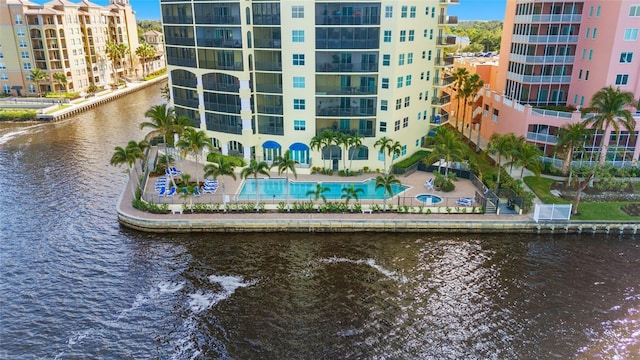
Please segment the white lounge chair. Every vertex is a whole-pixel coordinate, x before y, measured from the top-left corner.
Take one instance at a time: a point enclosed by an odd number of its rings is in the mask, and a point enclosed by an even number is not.
[[[462,206],[472,206],[474,199],[471,197],[462,197],[456,201],[456,204]]]
[[[434,180],[433,178],[429,178],[425,183],[425,187],[429,190],[433,190],[434,188]]]
[[[177,190],[175,186],[172,186],[169,191],[166,195],[167,197],[171,197],[175,194]]]

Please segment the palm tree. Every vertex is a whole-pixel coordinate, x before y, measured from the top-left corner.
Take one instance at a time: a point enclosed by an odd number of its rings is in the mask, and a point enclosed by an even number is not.
[[[286,150],[283,156],[277,158],[273,165],[278,167],[278,175],[281,175],[284,171],[286,175],[286,200],[287,212],[290,208],[289,199],[290,190],[289,177],[289,172],[290,170],[296,179],[297,179],[296,167],[297,161],[291,158],[290,150]]]
[[[333,150],[332,145],[336,142],[337,138],[337,134],[333,131],[329,129],[325,129],[320,134],[322,146],[323,149],[327,148],[329,151],[329,158],[333,163],[333,158],[332,154]],[[333,164],[331,164],[331,168],[333,168]]]
[[[340,132],[335,134],[335,142],[338,146],[343,148],[344,150],[342,158],[343,162],[343,168],[346,169],[346,156],[343,155],[348,153],[348,148],[350,141],[351,137],[350,135],[345,133]]]
[[[314,196],[314,199],[317,203],[321,198],[325,204],[326,202],[326,198],[324,194],[326,192],[330,191],[330,188],[322,186],[322,184],[318,182],[316,186],[315,190],[311,189],[306,192],[306,196]]]
[[[378,148],[379,151],[383,153],[384,169],[384,170],[385,175],[387,171],[386,162],[386,153],[388,148],[393,144],[393,140],[385,136],[383,136],[383,137],[379,139],[374,143],[374,147]]]
[[[240,175],[245,179],[250,178],[248,177],[253,177],[255,181],[256,197],[256,210],[258,210],[259,204],[259,196],[258,175],[261,174],[270,177],[268,170],[269,166],[265,161],[258,162],[254,159],[252,159],[249,165],[242,170]]]
[[[510,173],[512,172],[516,157],[526,142],[525,136],[519,136],[517,137],[512,133],[506,135],[508,139],[508,144],[511,146],[508,150],[508,155],[510,162],[509,161],[510,169]]]
[[[135,54],[139,57],[142,63],[143,71],[143,77],[147,76],[148,72],[147,61],[152,58],[156,55],[156,48],[148,43],[143,43],[135,50]]]
[[[65,74],[60,72],[53,74],[54,81],[55,80],[56,80],[60,86],[59,91],[59,98],[61,101],[62,94],[62,90],[64,86],[65,92],[66,90],[67,78]]]
[[[618,142],[621,125],[631,134],[636,124],[631,112],[628,108],[638,106],[633,93],[619,90],[619,88],[615,89],[611,86],[599,90],[592,98],[589,107],[582,109],[583,114],[591,113],[595,113],[595,115],[584,120],[586,125],[591,125],[592,128],[603,131],[606,136],[610,128],[614,130],[616,135],[616,142]],[[600,155],[600,163],[604,163],[608,145],[607,138],[603,139]]]
[[[30,73],[31,80],[35,83],[38,91],[38,96],[41,97],[42,95],[40,84],[40,83],[45,81],[47,77],[47,75],[43,70],[39,68],[34,68]]]
[[[519,146],[514,153],[514,155],[512,163],[516,165],[521,167],[521,172],[520,177],[522,180],[523,176],[525,167],[534,173],[535,176],[540,176],[542,165],[541,157],[543,154],[541,150],[534,144],[526,142]]]
[[[137,159],[141,160],[145,158],[144,149],[146,142],[142,142],[138,143],[134,140],[130,140],[125,148],[119,146],[115,147],[114,152],[110,160],[110,165],[115,166],[127,165],[127,173],[130,173]]]
[[[495,133],[491,136],[487,150],[490,155],[497,155],[497,166],[498,172],[496,186],[496,191],[500,185],[501,169],[501,165],[502,156],[508,155],[508,154],[512,147],[509,140],[509,136]]]
[[[364,191],[361,187],[356,189],[354,184],[352,184],[348,187],[343,187],[341,191],[342,191],[343,194],[341,196],[342,199],[345,199],[345,203],[348,207],[350,199],[355,199],[357,202],[359,199],[358,193],[364,193]]]
[[[478,74],[474,74],[464,83],[465,93],[468,93],[470,98],[473,99],[477,94],[480,89],[484,86],[484,82],[480,78]],[[470,118],[469,123],[469,136],[468,138],[471,142],[472,125],[472,121]],[[466,115],[466,109],[467,99],[465,99],[465,117]],[[464,116],[463,119],[464,122]]]
[[[123,43],[118,43],[110,41],[107,41],[105,51],[107,56],[111,61],[112,69],[114,76],[114,84],[117,85],[119,84],[119,76],[117,71],[116,64],[120,65],[120,63],[124,58],[128,51],[129,50],[127,45]]]
[[[591,132],[588,131],[584,123],[574,123],[572,124],[568,124],[558,129],[557,136],[556,150],[560,150],[564,152],[564,159],[562,168],[562,172],[566,175],[570,176],[570,168],[573,157],[574,151],[584,149],[584,144],[589,141]]]
[[[210,164],[204,165],[204,178],[211,176],[215,179],[217,179],[219,175],[221,178],[221,186],[222,190],[223,202],[224,204],[226,202],[226,198],[224,180],[224,176],[229,176],[235,180],[237,179],[235,172],[235,165],[224,156],[219,156],[216,162]],[[226,211],[226,208],[223,210]]]
[[[349,142],[348,146],[349,146],[348,154],[350,162],[350,164],[349,168],[352,169],[352,164],[353,158],[358,152],[362,144],[364,137],[357,132],[352,136],[351,135]],[[350,150],[353,149],[353,151]]]
[[[201,130],[197,130],[191,127],[186,127],[181,138],[176,145],[182,149],[181,155],[184,159],[188,153],[193,153],[195,157],[196,168],[199,168],[199,155],[203,152],[201,151],[211,143],[211,139],[207,136],[205,132]],[[199,185],[199,179],[198,172],[196,172],[196,180]]]
[[[391,159],[390,165],[388,174],[389,172],[390,174],[393,167],[393,162],[396,157],[400,156],[402,150],[402,146],[400,142],[398,141],[393,142],[395,143],[390,144],[387,148],[387,152]]]
[[[445,177],[448,177],[448,171],[451,162],[464,160],[468,148],[460,138],[460,135],[454,131],[446,127],[439,127],[435,135],[431,141],[433,145],[432,151],[424,161],[426,165],[430,165],[437,161],[444,159],[447,165],[445,172]],[[442,165],[442,160],[439,163],[438,173],[440,173],[440,168]]]
[[[140,123],[140,129],[147,127],[154,129],[146,135],[146,138],[158,136],[162,136],[165,144],[172,145],[174,141],[173,134],[182,132],[183,126],[188,123],[188,119],[181,117],[177,117],[173,108],[169,107],[165,104],[155,105],[145,112],[145,116],[152,120]]]
[[[460,67],[455,70],[452,75],[453,80],[452,84],[452,88],[456,91],[457,107],[455,115],[456,119],[455,128],[458,129],[459,110],[460,106],[460,100],[462,96],[461,91],[469,75],[468,69]]]
[[[386,211],[386,206],[387,194],[389,195],[389,199],[393,197],[393,185],[401,185],[401,181],[394,176],[395,175],[390,174],[381,175],[377,176],[376,180],[375,189],[384,188],[383,203],[383,211]]]
[[[484,85],[478,74],[473,74],[465,81],[460,94],[463,97],[464,103],[462,121],[462,129],[464,129],[464,125],[466,120],[466,116],[468,105],[469,99],[474,97],[477,93]],[[471,124],[469,124],[469,137],[469,141],[471,138]]]

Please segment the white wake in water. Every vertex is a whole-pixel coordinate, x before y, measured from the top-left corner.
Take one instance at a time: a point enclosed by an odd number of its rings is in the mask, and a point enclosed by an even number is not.
[[[0,137],[0,145],[7,143],[10,140],[22,135],[35,132],[35,130],[39,130],[39,128],[47,125],[47,123],[41,123],[22,128],[16,129],[6,133],[7,134],[1,134]]]
[[[354,260],[346,258],[340,258],[335,256],[331,258],[319,259],[318,262],[327,264],[344,263],[350,263],[360,265],[368,265],[382,274],[386,277],[392,280],[397,281],[401,283],[405,283],[409,280],[403,275],[401,275],[394,271],[389,270],[376,263],[375,259],[358,260]]]

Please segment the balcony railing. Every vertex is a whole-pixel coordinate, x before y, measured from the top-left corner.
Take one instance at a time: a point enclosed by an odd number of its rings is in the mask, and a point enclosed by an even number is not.
[[[258,113],[267,114],[279,115],[283,115],[283,106],[271,105],[263,105],[257,107],[257,111]]]
[[[261,71],[259,70],[266,71],[281,71],[282,69],[282,63],[280,62],[264,61],[256,61],[255,64],[255,69]]]
[[[456,37],[454,36],[442,36],[437,38],[437,45],[446,46],[451,45],[455,45],[456,43]]]
[[[282,85],[280,84],[258,84],[256,87],[256,92],[273,93],[282,93]]]
[[[437,78],[435,78],[433,83],[435,87],[436,86],[446,86],[450,85],[453,81],[453,77],[452,76],[448,76],[446,77],[441,79]]]
[[[336,129],[332,127],[323,127],[321,128],[317,128],[316,131],[316,135],[320,135],[323,131],[327,130],[331,130],[337,133],[342,133],[350,135],[354,135],[357,133],[362,136],[365,137],[374,137],[375,135],[375,130],[373,129],[362,129],[358,128],[340,129],[341,128]]]
[[[352,94],[363,95],[372,95],[376,93],[377,88],[374,86],[370,87],[366,86],[346,87],[336,86],[316,86],[316,95],[348,95]]]
[[[438,18],[438,24],[441,25],[457,25],[458,23],[458,17],[456,16],[452,16],[440,15]]]
[[[578,35],[512,35],[512,41],[519,43],[544,43],[542,44],[551,43],[578,43]]]
[[[554,144],[557,143],[557,136],[540,133],[532,132],[527,132],[526,138],[529,140],[539,142],[545,142]]]
[[[561,22],[580,23],[582,18],[581,14],[533,14],[529,15],[515,15],[515,23],[559,23]]]
[[[555,55],[543,56],[530,56],[524,55],[510,54],[509,59],[513,61],[530,64],[573,64],[576,56],[570,55],[561,55],[553,56]]]
[[[338,63],[320,62],[316,64],[316,72],[378,72],[378,64],[364,63],[357,64],[349,63]]]
[[[258,132],[261,134],[280,135],[284,135],[284,130],[282,126],[271,126],[258,124]]]
[[[433,97],[431,103],[433,104],[431,105],[442,106],[448,104],[451,102],[451,98],[449,94],[439,97]]]
[[[571,83],[571,75],[524,75],[508,72],[507,77],[508,79],[520,82],[529,83]]]
[[[355,107],[351,108],[331,107],[318,107],[316,110],[316,115],[319,116],[373,116],[377,113],[375,107]]]
[[[440,67],[451,66],[453,65],[454,61],[454,57],[450,56],[448,56],[443,59],[439,57],[436,57],[435,60],[435,65]]]

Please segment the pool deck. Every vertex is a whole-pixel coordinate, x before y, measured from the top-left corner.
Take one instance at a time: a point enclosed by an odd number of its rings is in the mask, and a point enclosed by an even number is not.
[[[118,220],[123,226],[145,232],[167,233],[212,232],[396,232],[467,233],[528,233],[547,234],[590,233],[637,234],[639,223],[602,221],[596,222],[565,221],[561,222],[534,222],[531,215],[493,215],[462,213],[457,214],[439,213],[400,213],[395,210],[391,211],[366,213],[359,212],[331,213],[312,212],[308,213],[283,213],[272,210],[258,213],[228,212],[204,213],[191,213],[187,210],[180,213],[154,214],[138,210],[131,205],[133,198],[132,183],[127,181],[117,205]],[[403,184],[410,186],[404,195],[408,197],[414,197],[419,194],[427,193],[454,198],[473,195],[477,189],[469,180],[459,179],[456,183],[456,188],[451,194],[425,190],[424,183],[432,174],[418,171],[408,176],[399,178]],[[308,173],[309,169],[299,169],[297,179],[301,181],[359,181],[378,176],[374,173],[351,177],[327,176]],[[221,201],[221,189],[215,194],[203,194],[199,197],[190,196],[186,198],[177,195],[171,198],[171,208],[182,209],[182,204],[191,202],[212,203]],[[202,181],[202,164],[197,165],[191,161],[181,160],[175,165],[182,171],[191,174],[191,179],[196,179],[196,171]],[[236,193],[242,184],[242,179],[236,171],[237,180],[224,176],[225,191],[227,195]],[[146,184],[145,191],[154,192],[153,178]],[[284,177],[284,175],[278,176],[276,172],[270,172],[273,177]],[[388,204],[395,204],[396,198],[388,200]],[[373,202],[382,205],[382,201],[367,201],[362,204]]]

